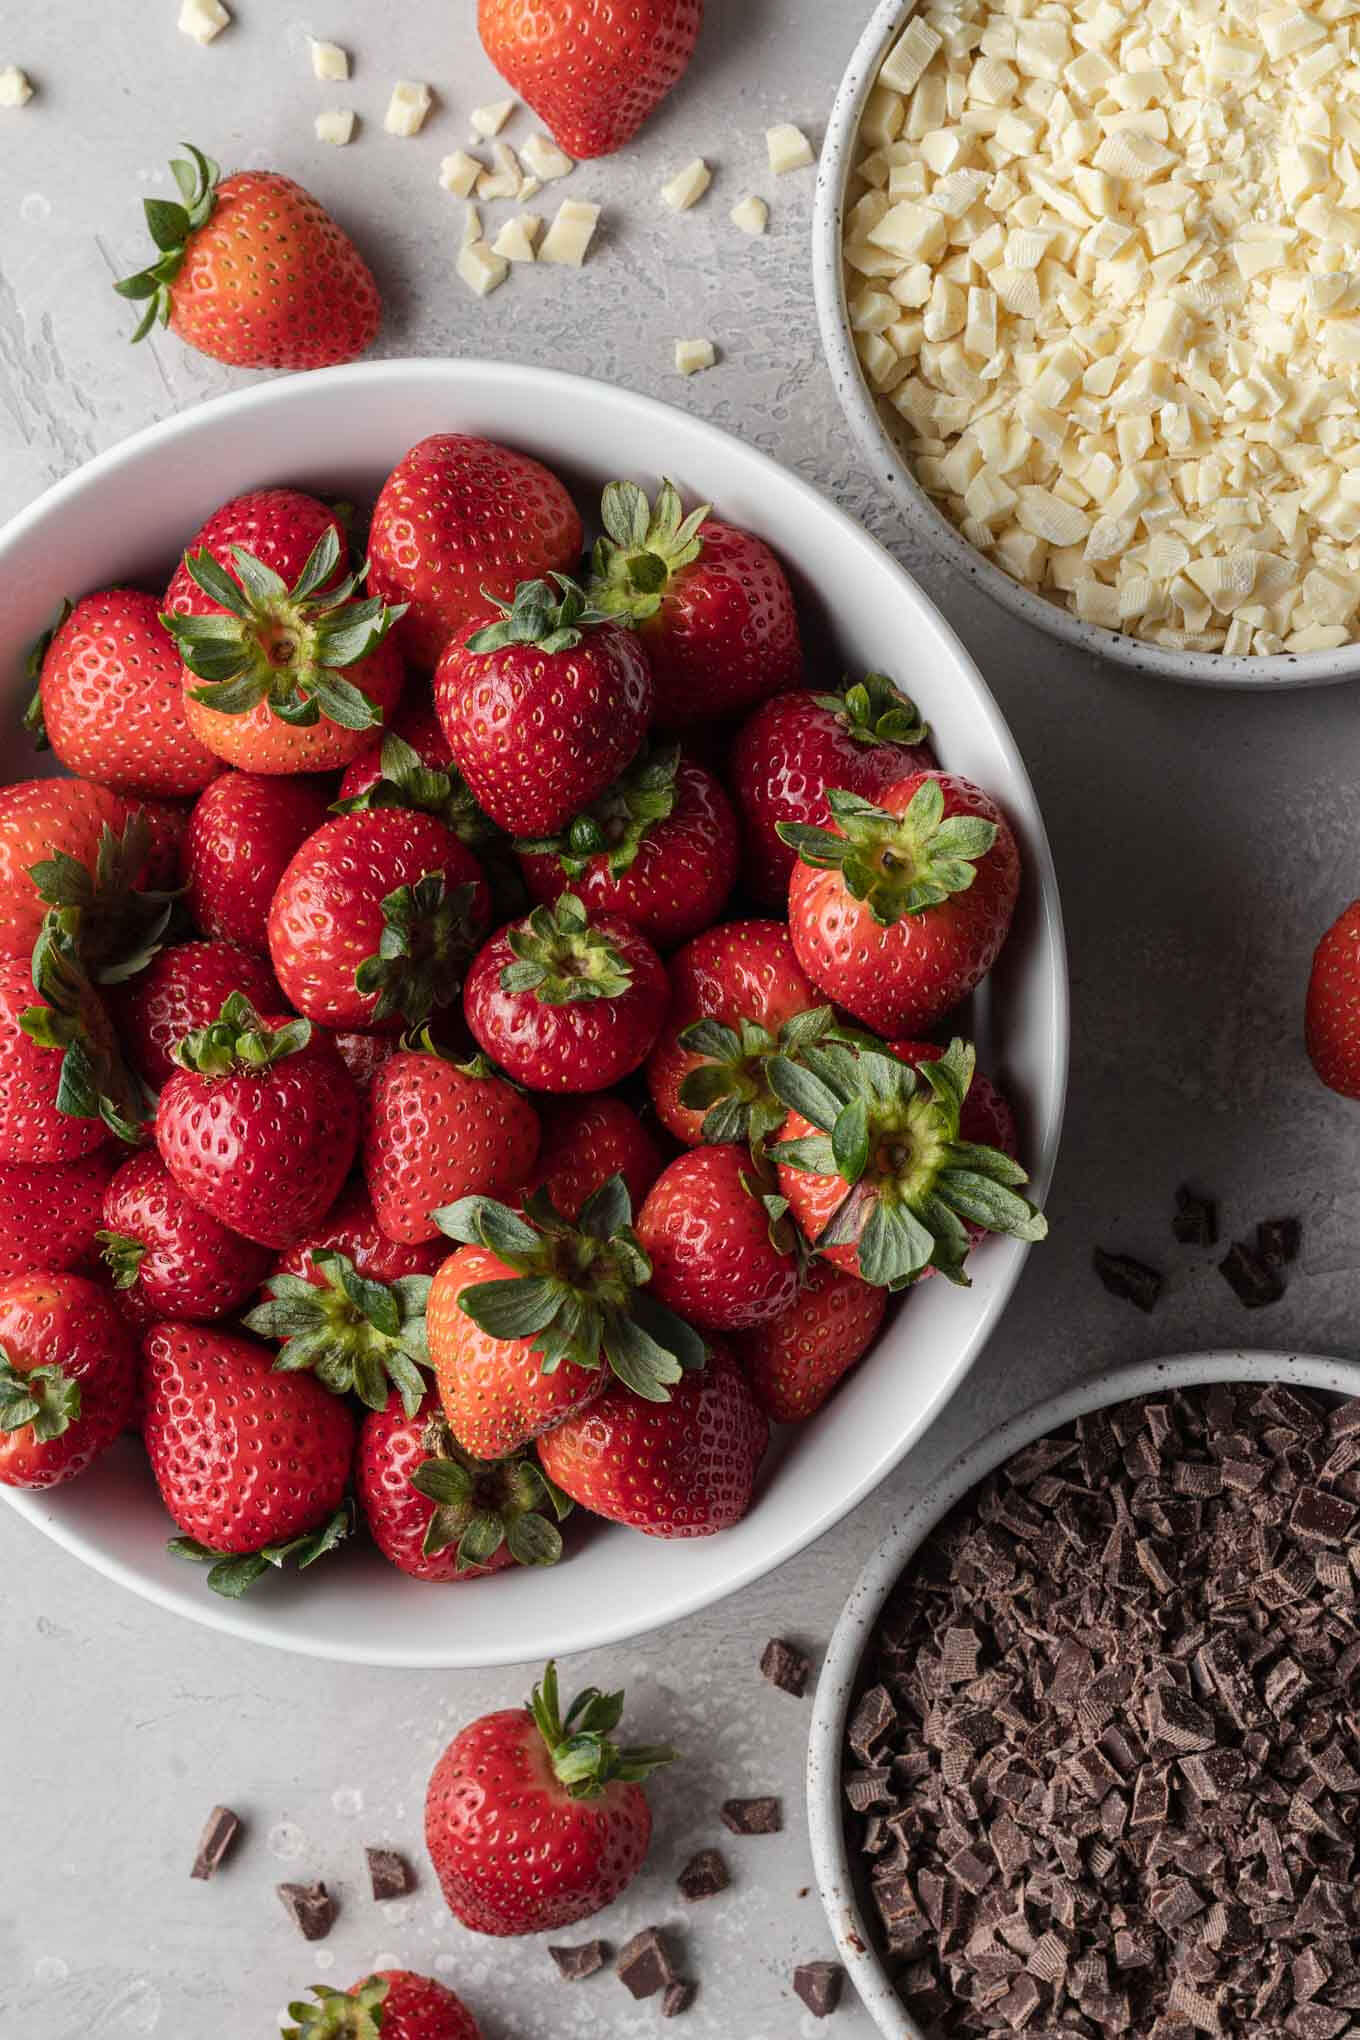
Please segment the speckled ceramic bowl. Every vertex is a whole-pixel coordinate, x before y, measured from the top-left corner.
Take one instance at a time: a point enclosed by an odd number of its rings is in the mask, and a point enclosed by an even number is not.
[[[1076,1418],[1145,1395],[1224,1382],[1283,1382],[1346,1397],[1360,1396],[1360,1362],[1285,1352],[1225,1350],[1178,1356],[1104,1373],[1010,1418],[959,1457],[911,1507],[870,1557],[837,1623],[828,1648],[815,1695],[807,1771],[810,1841],[819,1889],[842,1960],[864,2004],[886,2040],[923,2040],[921,2029],[908,2014],[892,1982],[861,1901],[861,1880],[850,1853],[841,1784],[844,1741],[850,1707],[859,1694],[862,1662],[887,1599],[927,1536],[978,1484],[1020,1450]]]
[[[1074,647],[1164,678],[1211,687],[1283,688],[1328,683],[1360,676],[1360,642],[1333,651],[1256,657],[1172,651],[1082,620],[1057,603],[1026,589],[973,547],[922,489],[862,373],[848,322],[842,253],[844,208],[862,112],[885,55],[916,5],[916,0],[880,0],[864,29],[838,91],[827,127],[819,166],[813,232],[814,285],[824,348],[844,413],[877,481],[895,501],[913,530],[958,571],[1008,611]]]

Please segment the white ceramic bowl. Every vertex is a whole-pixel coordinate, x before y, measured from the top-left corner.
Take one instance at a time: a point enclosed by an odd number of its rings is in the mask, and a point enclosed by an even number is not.
[[[875,477],[903,513],[913,532],[1002,607],[1075,647],[1158,676],[1201,686],[1280,688],[1326,683],[1360,676],[1360,643],[1332,651],[1255,657],[1172,650],[1081,620],[1061,605],[1023,587],[969,543],[921,487],[862,372],[848,322],[842,250],[845,197],[855,159],[860,118],[884,57],[915,7],[917,0],[879,0],[855,49],[833,105],[819,164],[813,232],[814,287],[824,348],[842,408]]]
[[[892,1528],[867,1563],[833,1631],[816,1689],[806,1769],[810,1840],[819,1891],[844,1965],[885,2040],[925,2040],[920,2027],[909,2015],[878,1952],[874,1929],[860,1901],[860,1885],[848,1846],[842,1785],[842,1758],[849,1707],[857,1695],[861,1664],[886,1601],[927,1536],[974,1488],[1020,1450],[1076,1418],[1141,1396],[1221,1382],[1283,1382],[1348,1397],[1360,1396],[1360,1361],[1266,1351],[1213,1351],[1163,1359],[1104,1373],[1010,1418],[958,1457]]]
[[[216,505],[251,485],[287,483],[368,499],[397,459],[420,437],[443,428],[481,432],[531,451],[562,473],[591,513],[604,483],[618,475],[673,476],[689,500],[707,499],[772,543],[796,581],[812,656],[826,673],[884,667],[910,686],[936,727],[941,757],[997,794],[1019,833],[1029,876],[1020,914],[989,998],[1003,1081],[1020,1106],[1027,1154],[1041,1198],[1051,1175],[1063,1106],[1068,1044],[1067,988],[1059,903],[1050,854],[1028,775],[997,707],[962,646],[917,587],[863,531],[800,481],[728,435],[658,403],[592,382],[525,367],[416,360],[357,366],[269,383],[192,410],[126,442],[62,482],[0,534],[0,632],[17,698],[20,655],[62,596],[134,576],[163,577],[192,531]],[[166,1520],[139,1454],[126,1442],[88,1478],[44,1497],[0,1489],[22,1516],[93,1566],[158,1603],[247,1638],[333,1659],[420,1667],[482,1666],[583,1649],[651,1629],[700,1608],[767,1572],[834,1524],[892,1468],[962,1379],[1003,1310],[1027,1250],[999,1239],[979,1253],[971,1291],[932,1281],[914,1296],[879,1349],[819,1418],[771,1453],[752,1513],[729,1533],[675,1544],[601,1525],[556,1573],[519,1571],[445,1591],[406,1580],[363,1547],[340,1552],[299,1580],[269,1577],[239,1604],[215,1598],[196,1569],[165,1555]],[[11,711],[4,777],[28,776],[34,761]]]

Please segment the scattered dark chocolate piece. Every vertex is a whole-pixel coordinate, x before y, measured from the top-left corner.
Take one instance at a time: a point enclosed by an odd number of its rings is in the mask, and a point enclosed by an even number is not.
[[[323,1881],[310,1884],[283,1883],[277,1886],[277,1893],[301,1935],[309,1943],[325,1939],[333,1926],[338,1908]]]
[[[717,1849],[707,1848],[697,1852],[686,1865],[677,1878],[678,1888],[687,1900],[696,1901],[716,1895],[729,1886],[730,1879],[726,1863]]]
[[[615,1972],[637,2000],[653,1996],[676,1980],[674,1969],[657,1929],[653,1927],[640,1931],[619,1951]]]
[[[1276,1268],[1265,1260],[1247,1244],[1239,1241],[1233,1243],[1224,1259],[1218,1263],[1219,1269],[1242,1305],[1250,1310],[1278,1302],[1284,1294],[1285,1286]]]
[[[405,1896],[415,1888],[415,1877],[408,1862],[399,1852],[386,1848],[368,1847],[365,1852],[372,1893],[375,1901],[382,1902]]]
[[[1176,1211],[1171,1224],[1174,1236],[1181,1244],[1203,1247],[1213,1247],[1218,1241],[1218,1208],[1215,1200],[1198,1194],[1183,1184],[1176,1190]]]
[[[213,1807],[203,1830],[190,1874],[193,1880],[207,1881],[212,1878],[239,1835],[242,1824],[238,1816],[229,1808],[220,1805]]]
[[[771,1639],[765,1648],[760,1661],[761,1672],[768,1681],[793,1697],[804,1697],[810,1666],[807,1656],[782,1639]]]
[[[754,1797],[742,1799],[730,1799],[721,1806],[721,1819],[730,1832],[740,1835],[760,1835],[778,1832],[782,1830],[782,1813],[779,1799],[775,1797]]]
[[[1143,1311],[1150,1313],[1160,1298],[1164,1279],[1159,1271],[1131,1257],[1096,1248],[1093,1254],[1093,1267],[1104,1288],[1115,1297],[1130,1302]]]
[[[693,2005],[697,1989],[693,1983],[676,1979],[667,1985],[662,1999],[661,2016],[668,2019],[683,2014]]]
[[[837,2009],[842,1995],[845,1971],[839,1963],[828,1961],[819,1961],[800,1965],[795,1969],[793,1981],[794,1992],[815,2018],[826,2018]]]
[[[1301,1222],[1296,1216],[1262,1221],[1258,1224],[1256,1234],[1256,1250],[1260,1258],[1270,1266],[1279,1267],[1295,1260],[1300,1252],[1302,1229]]]
[[[548,1952],[564,1981],[579,1981],[594,1975],[606,1966],[608,1959],[607,1945],[603,1941],[594,1940],[583,1944],[567,1945],[549,1945]]]

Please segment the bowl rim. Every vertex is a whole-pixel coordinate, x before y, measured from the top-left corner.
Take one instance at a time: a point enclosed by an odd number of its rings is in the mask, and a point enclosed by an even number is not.
[[[841,1753],[848,1710],[866,1648],[886,1599],[927,1536],[968,1493],[1014,1454],[1073,1419],[1144,1395],[1223,1382],[1283,1382],[1353,1397],[1360,1396],[1360,1360],[1286,1350],[1218,1348],[1163,1357],[1107,1370],[1046,1397],[1008,1418],[959,1454],[906,1510],[868,1558],[832,1632],[815,1690],[805,1777],[810,1844],[819,1893],[842,1960],[866,2008],[886,2040],[925,2040],[892,1984],[858,1899],[841,1800]]]
[[[1252,656],[1170,650],[1076,617],[1068,609],[1023,586],[977,550],[930,499],[882,420],[876,398],[867,386],[850,333],[842,256],[842,219],[861,115],[890,41],[918,4],[918,0],[878,0],[841,80],[827,124],[817,175],[812,234],[813,283],[822,343],[838,399],[875,480],[934,552],[1004,609],[1077,649],[1164,680],[1213,689],[1275,691],[1337,683],[1360,676],[1360,640],[1330,651]]]

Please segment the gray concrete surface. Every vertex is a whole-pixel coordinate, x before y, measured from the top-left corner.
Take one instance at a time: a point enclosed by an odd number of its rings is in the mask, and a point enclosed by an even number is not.
[[[233,0],[237,24],[209,51],[175,34],[175,0],[71,1],[56,10],[14,0],[0,14],[0,59],[28,66],[40,95],[23,113],[0,114],[0,515],[133,428],[243,381],[163,339],[129,354],[126,311],[106,283],[141,255],[137,198],[163,185],[162,161],[185,134],[233,164],[275,165],[301,176],[362,236],[390,303],[380,352],[489,354],[550,363],[665,396],[751,439],[855,511],[918,572],[968,642],[1010,716],[1043,798],[1063,881],[1076,989],[1073,1089],[1049,1247],[1034,1256],[1004,1328],[941,1424],[884,1489],[815,1549],[739,1599],[637,1646],[572,1662],[570,1675],[630,1685],[638,1725],[686,1747],[685,1769],[655,1789],[659,1831],[649,1872],[601,1926],[616,1941],[654,1918],[682,1924],[702,1993],[683,2031],[694,2040],[865,2040],[869,2021],[851,2005],[822,2028],[789,1995],[790,1965],[831,1951],[810,1878],[800,1792],[804,1708],[761,1684],[754,1661],[772,1631],[821,1643],[864,1556],[918,1484],[996,1416],[1102,1365],[1201,1346],[1245,1342],[1355,1352],[1359,1190],[1355,1112],[1313,1085],[1299,1041],[1303,983],[1315,933],[1359,886],[1360,750],[1352,692],[1217,698],[1132,679],[1026,633],[919,559],[859,468],[821,365],[805,274],[812,176],[769,180],[761,130],[782,117],[819,129],[868,0],[710,0],[710,25],[689,81],[626,157],[577,172],[569,190],[606,204],[607,231],[586,271],[522,276],[481,306],[454,279],[459,210],[434,184],[439,156],[467,139],[466,110],[496,91],[474,33],[472,0],[390,9],[338,0],[308,15],[266,0]],[[445,1736],[477,1711],[521,1697],[526,1677],[367,1673],[293,1661],[178,1624],[99,1581],[7,1515],[2,1518],[4,1787],[0,1794],[0,2029],[8,2040],[202,2040],[273,2032],[276,2010],[309,1978],[346,1981],[389,1955],[456,1979],[496,2040],[571,2040],[648,2031],[657,2015],[606,1977],[565,1990],[539,1947],[480,1943],[447,1920],[431,1888],[380,1915],[360,1892],[362,1843],[418,1846],[423,1777]],[[1230,1231],[1279,1211],[1303,1214],[1307,1241],[1284,1303],[1248,1319],[1205,1256],[1173,1250],[1167,1229],[1174,1185],[1187,1174],[1221,1194]],[[682,1916],[671,1879],[690,1846],[715,1837],[716,1802],[741,1789],[783,1793],[787,1828],[778,1839],[726,1840],[733,1891]],[[1146,1319],[1103,1295],[1088,1270],[1094,1241],[1144,1254],[1172,1271],[1160,1312]],[[313,1954],[296,1939],[269,1888],[285,1874],[326,1875],[346,1907],[331,1942]],[[251,1846],[208,1888],[185,1876],[201,1816],[220,1797],[251,1820]],[[379,126],[392,79],[429,78],[442,104],[418,141],[391,141]],[[710,200],[683,220],[662,216],[655,193],[664,175],[701,151],[718,173]],[[349,89],[314,84],[304,51],[307,30],[347,42],[358,59]],[[673,338],[693,332],[717,339],[723,365],[686,384],[669,367]],[[364,115],[363,137],[345,152],[312,141],[313,112],[347,102]],[[726,225],[729,205],[748,188],[774,201],[769,240],[751,244]]]

